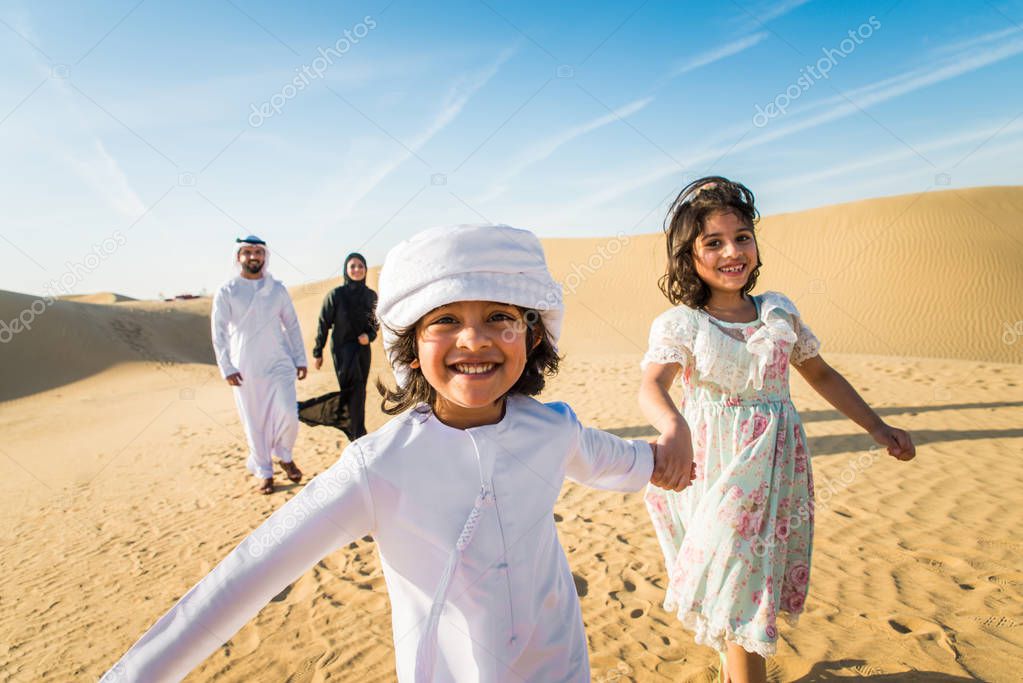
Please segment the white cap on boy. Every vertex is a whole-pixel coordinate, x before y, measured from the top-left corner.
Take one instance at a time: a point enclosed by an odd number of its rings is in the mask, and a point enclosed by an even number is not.
[[[407,381],[408,367],[395,362],[392,352],[397,339],[396,331],[407,329],[436,307],[460,301],[477,300],[499,302],[536,310],[540,313],[550,341],[557,348],[564,312],[562,289],[549,273],[541,243],[533,233],[505,225],[470,224],[438,227],[425,230],[400,243],[389,251],[380,274],[377,315],[382,327],[384,347],[392,366],[398,385],[403,387]]]

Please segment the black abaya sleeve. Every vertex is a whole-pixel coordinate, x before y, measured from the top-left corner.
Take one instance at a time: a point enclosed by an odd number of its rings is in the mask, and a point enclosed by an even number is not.
[[[321,310],[318,322],[318,328],[317,335],[312,353],[314,358],[321,358],[323,349],[327,340],[328,333],[333,324],[335,319],[336,299],[337,288],[326,294]]]

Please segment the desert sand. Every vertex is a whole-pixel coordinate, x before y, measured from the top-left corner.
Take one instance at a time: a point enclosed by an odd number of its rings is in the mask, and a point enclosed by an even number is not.
[[[778,655],[768,662],[771,681],[1016,681],[1023,666],[1023,326],[1023,187],[943,191],[871,200],[764,218],[758,230],[764,265],[757,291],[780,290],[791,296],[824,344],[822,353],[889,422],[913,432],[919,457],[907,465],[871,449],[872,441],[793,374],[792,395],[809,431],[819,512],[810,596],[799,626],[782,628]],[[49,303],[26,330],[0,346],[1,505],[0,678],[15,681],[96,680],[170,606],[267,516],[296,494],[302,485],[281,486],[272,497],[257,495],[244,465],[246,448],[231,393],[217,373],[209,341],[209,301],[139,302],[100,295]],[[640,496],[596,492],[568,483],[557,508],[560,532],[580,592],[595,681],[713,681],[717,670],[716,654],[698,645],[662,607],[665,569]],[[562,370],[542,398],[569,401],[584,421],[627,437],[653,437],[636,404],[638,369],[651,319],[669,306],[655,286],[664,264],[662,237],[652,235],[546,240],[549,262],[566,289],[567,316]],[[320,562],[274,600],[186,680],[193,681],[393,681],[394,675],[388,602],[372,539],[364,539]],[[302,427],[295,452],[299,465],[312,476],[334,463],[346,442],[337,430]],[[308,347],[322,297],[338,278],[291,287]],[[332,390],[336,384],[328,362],[298,386],[300,399]],[[36,299],[28,295],[0,291],[0,320],[10,321]],[[372,394],[367,413],[370,430],[385,422]],[[372,378],[389,376],[377,343]]]

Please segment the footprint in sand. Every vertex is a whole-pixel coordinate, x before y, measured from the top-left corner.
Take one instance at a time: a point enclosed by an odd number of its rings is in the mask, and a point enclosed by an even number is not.
[[[894,617],[887,620],[888,625],[896,632],[903,635],[912,634],[916,636],[933,635],[942,633],[942,628],[939,624],[917,617]]]
[[[954,659],[959,660],[960,654],[954,632],[938,624],[919,618],[892,618],[888,620],[888,624],[893,630],[902,635],[911,635],[917,638],[933,640],[950,654]]]
[[[588,581],[574,572],[572,574],[578,597],[585,597],[588,593]]]
[[[303,683],[312,680],[316,670],[315,664],[322,658],[324,653],[321,653],[305,658],[300,663],[297,671],[286,679],[285,683]]]
[[[884,675],[885,671],[877,667],[867,664],[852,666],[851,670],[860,676],[865,677]]]
[[[996,616],[981,617],[975,616],[970,618],[980,625],[985,627],[999,629],[1013,629],[1023,627],[1023,622],[1016,621],[1009,617],[996,615]]]
[[[1023,544],[1007,541],[995,539],[982,539],[977,540],[979,544],[985,546],[991,546],[1000,547],[1019,552],[1023,552]]]
[[[891,619],[887,621],[891,628],[901,634],[908,634],[912,632],[912,631],[909,627],[904,625],[896,620]]]

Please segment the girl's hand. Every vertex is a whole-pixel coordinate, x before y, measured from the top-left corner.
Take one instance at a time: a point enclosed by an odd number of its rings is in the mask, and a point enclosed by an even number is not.
[[[889,454],[902,461],[908,461],[914,458],[916,454],[915,446],[909,433],[903,430],[892,427],[882,422],[880,426],[871,431],[870,435],[878,444],[886,447]]]
[[[669,431],[658,438],[654,450],[654,470],[650,481],[654,485],[667,490],[682,491],[692,483],[695,473],[693,466],[693,455],[691,441],[686,434],[685,438]]]
[[[315,357],[314,360],[314,366],[316,370],[320,370],[322,366],[323,362],[323,361],[322,357]]]
[[[367,334],[363,333],[358,336],[358,342],[362,345],[367,345],[371,342],[369,342],[369,338]]]

